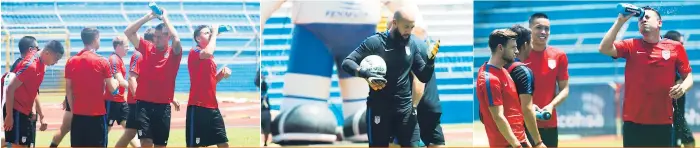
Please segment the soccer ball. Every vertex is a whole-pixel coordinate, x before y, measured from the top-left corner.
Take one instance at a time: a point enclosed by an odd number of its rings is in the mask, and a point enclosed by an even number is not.
[[[387,69],[386,64],[382,57],[381,57],[377,55],[369,55],[362,60],[360,64],[361,69],[367,69],[369,72],[377,74],[383,76],[386,74]]]

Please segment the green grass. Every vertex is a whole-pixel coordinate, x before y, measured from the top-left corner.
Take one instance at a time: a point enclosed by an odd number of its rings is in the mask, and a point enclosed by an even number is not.
[[[256,128],[227,128],[227,136],[229,140],[228,144],[232,147],[255,147],[260,146],[260,129]],[[185,129],[171,129],[170,134],[168,142],[168,146],[175,147],[182,147],[186,146]],[[37,147],[48,147],[54,134],[56,133],[55,129],[54,131],[38,131],[36,139]],[[109,133],[109,141],[108,146],[113,147],[114,146],[123,133],[123,130],[114,130]],[[62,147],[70,147],[70,133],[68,133],[60,145]]]
[[[621,138],[616,138],[612,137],[608,138],[590,137],[582,137],[581,139],[563,140],[560,139],[559,144],[560,147],[622,147],[622,142]],[[476,132],[474,136],[475,137],[486,137],[485,133],[483,132],[484,128],[483,124],[474,124],[474,131],[483,131],[481,132]]]

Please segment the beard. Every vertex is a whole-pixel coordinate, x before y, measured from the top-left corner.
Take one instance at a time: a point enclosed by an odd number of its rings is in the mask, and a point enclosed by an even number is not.
[[[642,25],[640,28],[640,32],[645,34],[648,33],[652,32],[654,29],[651,29],[653,28],[649,25]]]
[[[396,40],[399,44],[403,45],[407,45],[410,39],[410,35],[408,38],[404,38],[401,33],[400,33],[398,29],[393,29],[391,32],[392,35],[395,41]]]
[[[509,56],[504,52],[504,54],[500,57],[502,57],[502,61],[503,60],[507,63],[513,63],[515,61],[514,58],[515,57]]]

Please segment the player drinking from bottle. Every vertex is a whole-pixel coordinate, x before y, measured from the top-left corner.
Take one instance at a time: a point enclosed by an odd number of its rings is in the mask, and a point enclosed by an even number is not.
[[[171,116],[171,108],[169,104],[172,103],[176,111],[179,111],[179,103],[173,100],[174,96],[175,81],[182,56],[182,46],[176,30],[171,23],[166,10],[161,9],[161,16],[152,11],[128,26],[124,32],[129,40],[143,56],[142,64],[140,68],[139,79],[144,79],[136,89],[135,97],[137,101],[136,116],[138,135],[143,147],[160,146],[166,146],[169,137]],[[162,19],[163,23],[159,24],[155,29],[154,41],[152,42],[139,37],[137,33],[138,29],[147,22],[156,18]],[[168,41],[172,41],[171,45],[168,45]]]
[[[673,99],[677,99],[684,95],[693,85],[693,80],[686,50],[680,42],[661,38],[660,33],[662,22],[660,14],[651,7],[642,7],[643,13],[638,20],[638,28],[643,37],[616,41],[616,36],[623,26],[635,13],[624,14],[620,13],[613,25],[603,38],[599,50],[602,54],[616,58],[626,58],[625,75],[625,90],[623,106],[623,146],[628,147],[670,147],[675,140],[671,138],[673,134]],[[679,72],[682,82],[677,84],[673,77]]]
[[[226,134],[225,125],[221,114],[219,110],[216,95],[216,86],[218,82],[230,76],[231,72],[229,68],[225,67],[217,73],[217,66],[214,60],[214,53],[216,46],[219,25],[215,25],[211,27],[203,25],[196,28],[194,32],[194,38],[197,45],[190,50],[188,60],[188,68],[190,75],[190,80],[191,84],[187,109],[186,127],[187,147],[204,147],[212,145],[217,145],[217,147],[228,147],[228,140]]]

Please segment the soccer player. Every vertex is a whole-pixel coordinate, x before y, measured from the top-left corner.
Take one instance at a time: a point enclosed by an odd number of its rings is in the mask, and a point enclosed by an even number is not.
[[[148,13],[143,17],[128,26],[124,32],[129,40],[141,54],[143,58],[140,68],[139,79],[143,78],[144,82],[140,82],[135,94],[137,110],[136,111],[137,132],[140,140],[143,147],[161,146],[167,146],[167,142],[169,137],[171,116],[171,102],[176,111],[179,111],[179,103],[173,100],[174,96],[175,81],[182,56],[182,48],[179,36],[169,20],[168,13],[165,9],[162,9],[162,15],[158,16],[153,12]],[[138,37],[137,31],[140,27],[147,22],[155,18],[159,18],[164,22],[155,27],[154,43]],[[168,41],[172,41],[171,45],[168,45]]]
[[[125,99],[125,90],[128,85],[128,83],[125,77],[126,75],[126,71],[124,67],[124,63],[122,59],[123,56],[126,56],[129,46],[125,38],[118,36],[114,38],[112,43],[115,50],[115,52],[110,55],[108,59],[111,73],[118,83],[118,87],[117,91],[113,92],[108,92],[106,95],[106,99],[108,102],[107,108],[108,118],[107,122],[108,126],[108,132],[111,131],[111,128],[115,123],[125,128],[128,114],[130,111],[127,103]],[[133,137],[129,144],[137,148],[137,141]]]
[[[488,62],[484,63],[479,69],[476,84],[477,99],[479,100],[480,112],[489,142],[490,147],[529,147],[531,144],[527,141],[524,127],[521,103],[516,89],[516,85],[509,75],[508,72],[504,67],[505,64],[514,62],[515,57],[518,52],[516,43],[517,34],[507,29],[497,29],[492,32],[489,37],[489,46],[491,50],[491,56]]]
[[[681,144],[685,147],[695,147],[695,140],[692,131],[688,128],[688,124],[685,117],[685,102],[686,104],[685,94],[673,101],[674,113],[673,112],[674,117],[674,121],[673,125],[674,125],[676,141],[672,142],[674,147],[681,146],[677,144],[677,140],[681,140]],[[684,43],[684,39],[680,32],[673,30],[666,32],[663,38],[672,40],[680,42],[682,44]],[[682,83],[680,75],[677,73],[675,80],[678,84]]]
[[[531,32],[529,29],[519,25],[515,25],[508,29],[517,34],[516,42],[518,53],[514,61],[508,63],[504,66],[508,71],[510,76],[514,81],[519,98],[526,129],[527,129],[526,134],[530,143],[537,147],[544,147],[537,125],[536,116],[532,99],[532,95],[534,91],[534,78],[532,70],[524,64],[520,62],[520,59],[526,59],[532,48],[531,39]]]
[[[20,39],[18,46],[20,53],[20,57],[14,61],[14,62],[10,68],[10,70],[14,70],[17,65],[19,65],[22,60],[27,54],[30,50],[34,50],[39,51],[38,43],[37,43],[36,39],[32,36],[24,36],[24,37]],[[41,131],[45,130],[47,124],[43,121],[43,114],[40,103],[39,99],[34,99],[35,101],[34,109],[35,109],[37,114],[34,114],[30,112],[30,116],[32,121],[31,125],[35,125],[35,123],[38,119],[42,126],[40,128]],[[3,76],[3,80],[1,81],[5,82],[6,76],[12,72],[9,72],[4,75]],[[5,141],[4,136],[4,129],[2,132],[2,141]],[[36,131],[34,129],[31,134],[36,135]],[[16,75],[13,72],[12,75]],[[2,104],[4,104],[4,99]],[[8,78],[8,82],[10,81]],[[38,89],[37,92],[38,94]],[[33,144],[35,143],[30,143]]]
[[[529,52],[528,58],[523,61],[533,72],[534,78],[535,89],[532,95],[532,100],[537,107],[543,110],[551,112],[552,116],[551,119],[537,122],[541,138],[544,144],[551,147],[558,147],[558,123],[556,108],[559,105],[567,98],[569,93],[568,75],[568,59],[565,53],[561,50],[555,47],[547,45],[550,33],[550,22],[547,15],[543,13],[534,13],[529,20],[529,26],[532,31],[532,45],[533,49]]]
[[[108,60],[95,52],[100,46],[99,31],[95,28],[84,28],[81,32],[81,39],[84,45],[84,49],[74,56],[69,59],[65,69],[66,85],[68,101],[72,110],[73,115],[71,125],[71,147],[107,147],[107,117],[105,116],[107,112],[105,96],[110,93],[115,91],[118,86],[118,82],[112,75]]]
[[[139,79],[140,68],[139,68],[143,60],[142,54],[138,51],[133,51],[133,53],[130,60],[129,69],[128,86],[127,103],[129,107],[129,110],[126,121],[127,119],[125,130],[123,134],[114,147],[125,147],[129,144],[132,144],[133,147],[140,147],[140,142],[135,139],[136,134],[137,124],[136,116],[138,112],[136,108],[136,103],[135,94],[139,82],[144,81],[144,79]],[[148,41],[153,42],[153,37],[155,32],[155,28],[148,28],[144,33],[144,39]]]
[[[216,46],[219,25],[214,25],[210,27],[206,25],[201,25],[196,28],[194,32],[194,38],[197,45],[190,50],[188,60],[188,68],[190,76],[190,80],[191,84],[187,109],[186,126],[186,142],[188,147],[204,147],[212,145],[217,145],[217,147],[228,147],[228,140],[226,134],[225,125],[221,114],[219,110],[216,95],[216,84],[225,78],[229,77],[231,73],[230,68],[224,67],[217,73],[217,66],[214,60],[214,53]]]
[[[368,126],[369,146],[374,147],[378,146],[387,147],[389,144],[391,136],[396,135],[401,146],[417,146],[419,141],[419,133],[414,130],[417,126],[417,121],[412,103],[411,80],[409,72],[413,72],[421,82],[428,82],[432,76],[434,71],[434,62],[438,49],[437,44],[430,52],[425,60],[421,56],[418,50],[413,50],[408,46],[411,36],[411,32],[414,25],[414,15],[411,11],[399,10],[394,14],[393,27],[387,31],[382,33],[378,33],[368,38],[343,61],[342,68],[345,72],[361,77],[367,80],[371,88],[367,102],[367,116]],[[361,68],[358,63],[364,58],[370,55],[378,55],[385,59],[386,63],[388,69],[385,76],[381,74],[371,72],[365,68]]]
[[[684,95],[693,85],[693,80],[686,50],[680,42],[667,39],[661,39],[660,32],[662,21],[660,14],[654,9],[648,6],[641,8],[645,11],[644,16],[640,16],[637,25],[643,38],[634,38],[615,41],[618,33],[622,27],[633,15],[625,15],[619,14],[613,25],[603,38],[599,50],[602,54],[616,58],[627,58],[625,69],[625,90],[623,106],[623,146],[628,147],[671,147],[676,140],[671,138],[673,134],[673,112],[672,99],[677,99]],[[677,72],[683,81],[678,85],[674,79]]]
[[[63,47],[60,42],[53,40],[47,43],[43,51],[30,50],[18,65],[11,71],[16,74],[15,79],[11,80],[7,90],[7,100],[3,111],[5,138],[5,142],[11,143],[11,146],[20,146],[27,147],[31,143],[33,143],[33,129],[37,127],[32,122],[29,115],[34,104],[37,95],[36,91],[42,82],[44,77],[46,65],[53,65],[62,58],[64,51]]]

